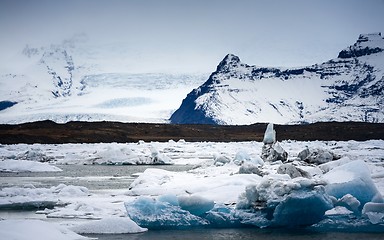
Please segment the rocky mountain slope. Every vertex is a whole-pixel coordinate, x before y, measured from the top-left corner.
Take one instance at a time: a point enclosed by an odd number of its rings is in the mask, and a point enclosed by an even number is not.
[[[206,82],[189,93],[180,106],[171,116],[170,121],[174,123],[235,124],[250,124],[258,122],[271,122],[283,124],[302,123],[309,123],[323,121],[335,121],[384,122],[384,69],[384,40],[380,33],[360,35],[356,43],[342,50],[336,58],[320,64],[304,67],[286,69],[251,66],[241,62],[239,57],[229,54],[222,60]]]

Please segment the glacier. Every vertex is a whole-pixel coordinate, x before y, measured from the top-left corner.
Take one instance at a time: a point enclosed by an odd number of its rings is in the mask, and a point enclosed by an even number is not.
[[[70,121],[106,121],[166,123],[172,111],[177,108],[178,103],[188,91],[202,83],[208,74],[202,73],[159,72],[148,65],[146,71],[133,72],[129,65],[135,65],[135,58],[129,59],[122,53],[127,46],[96,45],[84,34],[78,34],[60,42],[39,46],[27,45],[15,55],[13,61],[8,62],[0,74],[0,123],[7,123],[12,124],[46,120],[51,120],[61,124]]]

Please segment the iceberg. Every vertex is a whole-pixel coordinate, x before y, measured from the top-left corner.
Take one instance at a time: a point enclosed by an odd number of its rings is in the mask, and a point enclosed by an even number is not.
[[[274,144],[276,141],[276,130],[275,132],[273,123],[269,123],[267,126],[264,136],[263,141],[264,144]]]
[[[0,160],[0,172],[57,172],[62,171],[61,169],[55,166],[53,166],[47,163],[38,162],[30,160]]]
[[[81,236],[70,230],[66,228],[53,223],[46,222],[41,220],[22,220],[16,219],[12,220],[0,220],[0,233],[1,239],[6,239],[29,240],[33,239],[48,240],[56,239],[59,240],[79,240],[83,239],[85,240],[90,238]]]
[[[50,188],[36,188],[32,185],[25,187],[8,187],[0,189],[0,209],[8,209],[19,210],[36,209],[53,208],[58,205],[63,205],[63,199],[78,197],[85,197],[90,195],[89,191],[86,187],[61,184]]]
[[[364,215],[368,217],[369,221],[373,224],[379,224],[379,223],[383,224],[384,222],[384,203],[377,203],[369,202],[364,205],[362,212]]]
[[[332,203],[328,197],[321,188],[319,189],[315,189],[311,191],[295,191],[286,196],[283,201],[278,204],[275,209],[273,215],[273,225],[293,227],[300,226],[308,226],[318,222],[322,220],[324,216],[325,212],[333,207]]]
[[[79,234],[119,234],[136,233],[140,233],[148,230],[139,226],[133,221],[127,217],[109,217],[99,220],[95,220],[79,225],[72,227],[71,230]]]
[[[211,200],[202,197],[197,195],[192,195],[190,196],[182,196],[178,197],[179,206],[184,210],[186,210],[192,214],[197,216],[201,216],[212,209],[214,206],[214,202]]]
[[[360,203],[359,209],[361,210],[366,203],[373,201],[379,202],[383,202],[383,199],[380,193],[376,187],[371,177],[370,171],[368,167],[365,162],[360,160],[357,160],[340,166],[333,169],[324,175],[323,178],[328,181],[328,183],[325,188],[327,193],[331,196],[335,197],[336,199],[340,199],[349,194],[356,198]]]
[[[237,152],[234,158],[233,163],[235,163],[237,165],[241,165],[247,162],[252,164],[261,166],[264,165],[264,161],[258,156],[252,157],[245,151],[243,150],[241,150]]]
[[[188,211],[183,209],[178,205],[173,205],[177,202],[172,201],[171,203],[167,202],[162,199],[162,201],[148,197],[142,197],[138,198],[132,202],[126,202],[125,207],[127,211],[128,216],[140,226],[150,229],[178,228],[184,228],[202,226],[210,224],[208,221],[198,216],[194,215]]]
[[[211,200],[198,195],[186,195],[178,196],[170,194],[153,198],[141,196],[131,202],[126,202],[125,206],[129,217],[139,225],[149,229],[172,228],[185,228],[206,226],[217,227],[235,227],[252,225],[257,227],[278,226],[290,227],[309,226],[322,220],[326,211],[333,208],[332,201],[325,192],[324,186],[324,182],[299,177],[291,180],[288,175],[275,175],[273,176],[265,176],[259,184],[247,186],[245,192],[241,194],[237,203],[236,208],[222,204],[216,204]]]
[[[172,164],[172,160],[167,156],[161,153],[155,148],[152,146],[150,146],[151,156],[151,164],[157,165]]]
[[[293,179],[286,178],[282,175],[278,177],[265,176],[262,182],[256,185],[252,185],[248,186],[243,194],[239,198],[236,208],[245,210],[249,213],[244,223],[255,225],[260,227],[273,226],[284,226],[288,227],[309,226],[322,220],[326,211],[333,208],[332,201],[325,192],[324,186],[323,182],[300,177]]]

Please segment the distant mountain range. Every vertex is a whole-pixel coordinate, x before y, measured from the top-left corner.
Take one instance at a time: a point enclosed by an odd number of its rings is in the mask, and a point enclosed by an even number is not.
[[[211,74],[207,81],[197,88],[192,90],[182,102],[181,106],[170,117],[171,123],[184,124],[194,123],[203,124],[250,124],[260,122],[272,122],[282,124],[309,123],[323,121],[335,121],[384,122],[384,40],[380,33],[361,34],[356,43],[340,51],[337,57],[326,62],[305,67],[291,68],[276,68],[253,66],[243,63],[238,56],[229,53],[218,65],[216,71]]]
[[[380,33],[360,35],[356,43],[340,51],[338,57],[321,64],[295,68],[276,68],[251,66],[241,62],[239,57],[229,54],[222,60],[213,74],[176,74],[152,72],[148,73],[131,73],[141,54],[125,44],[93,45],[85,34],[80,34],[56,44],[41,46],[26,45],[6,66],[0,66],[0,123],[20,123],[45,120],[52,120],[59,123],[71,121],[107,121],[165,123],[232,124],[237,125],[264,122],[272,122],[282,124],[307,123],[326,121],[384,122],[384,40]],[[153,59],[148,60],[148,69],[156,69],[156,52]]]

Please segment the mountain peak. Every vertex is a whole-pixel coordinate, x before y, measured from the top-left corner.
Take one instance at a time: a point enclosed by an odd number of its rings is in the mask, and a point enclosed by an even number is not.
[[[358,39],[357,42],[358,43],[364,42],[379,41],[383,40],[382,35],[381,37],[381,32],[375,32],[377,33],[361,34],[360,34]]]
[[[240,58],[237,56],[233,54],[227,54],[224,58],[219,64],[217,67],[216,73],[217,72],[227,72],[237,67],[241,64]]]
[[[248,65],[240,61],[239,57],[229,54],[222,60],[206,82],[196,89],[192,90],[183,101],[179,109],[174,112],[169,120],[173,123],[234,124],[251,124],[257,122],[271,122],[280,124],[313,122],[322,121],[349,121],[384,122],[384,111],[382,107],[384,100],[384,67],[382,63],[384,58],[384,40],[379,32],[372,34],[361,34],[355,43],[341,51],[338,59],[333,59],[323,63],[300,68],[270,68]]]
[[[359,57],[363,56],[377,53],[382,52],[384,51],[384,38],[382,38],[381,34],[382,33],[378,32],[376,33],[364,34],[360,34],[358,39],[356,43],[353,45],[343,50],[339,53],[338,58],[350,58]]]

